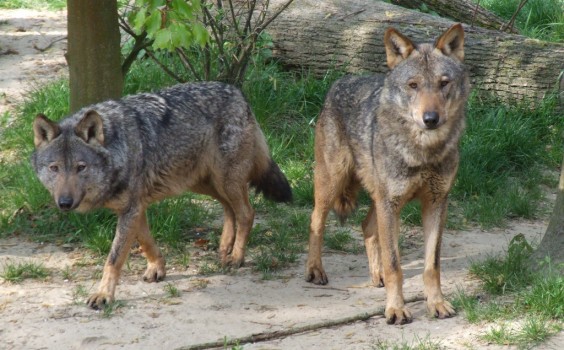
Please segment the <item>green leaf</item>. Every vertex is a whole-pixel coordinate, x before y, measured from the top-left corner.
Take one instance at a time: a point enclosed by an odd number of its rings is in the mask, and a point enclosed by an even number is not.
[[[174,11],[178,13],[181,18],[189,19],[193,19],[194,17],[194,9],[190,6],[189,6],[187,2],[183,0],[173,0],[171,4]]]
[[[170,26],[171,34],[172,48],[176,48],[180,47],[187,48],[191,46],[193,41],[193,36],[191,32],[187,26],[179,23],[175,23]]]
[[[132,23],[133,27],[134,30],[138,33],[140,33],[143,29],[146,19],[146,13],[144,9],[143,9],[138,12],[133,14],[132,13],[132,18],[130,18],[130,22]]]
[[[165,29],[159,30],[155,35],[155,40],[153,44],[153,47],[157,49],[164,49],[171,50],[173,49],[172,40],[172,34],[170,30],[171,29],[166,28]]]
[[[152,12],[150,16],[146,19],[145,24],[147,33],[151,36],[155,35],[157,31],[161,28],[161,20],[162,20],[160,11],[156,10],[156,11]]]
[[[198,23],[195,23],[192,28],[192,31],[194,35],[194,41],[198,44],[203,47],[208,41],[209,37],[209,34],[205,27]]]
[[[166,0],[141,0],[142,3],[148,5],[149,12],[157,10],[158,8],[163,6],[166,5]]]

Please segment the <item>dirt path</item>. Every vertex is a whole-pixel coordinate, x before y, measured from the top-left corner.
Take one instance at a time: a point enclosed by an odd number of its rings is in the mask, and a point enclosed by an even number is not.
[[[21,99],[23,95],[41,83],[67,73],[66,62],[63,55],[66,47],[66,40],[62,40],[66,35],[66,12],[19,10],[0,10],[0,115],[11,108]]]
[[[326,253],[323,260],[331,283],[325,287],[317,287],[303,281],[304,255],[295,266],[282,272],[280,278],[266,281],[246,267],[231,275],[201,276],[194,262],[181,269],[169,269],[166,281],[156,285],[141,282],[142,258],[133,255],[115,294],[121,306],[109,317],[85,308],[83,292],[89,293],[95,289],[100,275],[102,261],[90,257],[87,251],[79,249],[70,250],[54,245],[28,242],[23,237],[0,239],[0,271],[9,262],[39,262],[55,272],[45,281],[28,280],[18,284],[0,281],[0,349],[150,349],[161,348],[170,349],[275,331],[286,330],[374,311],[384,306],[384,290],[369,286],[367,260],[363,254]],[[0,113],[12,108],[26,91],[39,83],[67,72],[63,55],[66,41],[58,41],[42,52],[50,43],[65,36],[65,17],[64,12],[0,11]],[[467,324],[461,316],[445,320],[428,319],[422,300],[409,305],[414,314],[414,323],[404,326],[388,326],[381,316],[341,326],[317,330],[266,342],[245,345],[243,349],[373,349],[381,342],[417,344],[417,340],[431,339],[448,349],[508,348],[488,345],[477,338],[486,326]],[[512,237],[522,232],[528,240],[538,241],[546,228],[546,222],[516,222],[509,229],[458,231],[447,231],[443,245],[443,290],[450,296],[459,289],[472,290],[478,284],[466,273],[469,262],[504,250]],[[404,290],[407,298],[420,297],[422,290],[422,250],[412,250],[402,258],[405,280]],[[563,332],[538,348],[547,349],[564,349]],[[172,298],[167,291],[167,285],[175,287],[181,295]]]

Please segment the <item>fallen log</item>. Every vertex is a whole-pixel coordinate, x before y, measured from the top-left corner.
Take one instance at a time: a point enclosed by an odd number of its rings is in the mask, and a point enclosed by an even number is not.
[[[370,0],[296,0],[267,29],[274,43],[273,55],[283,66],[305,68],[320,77],[332,69],[339,69],[350,73],[373,72],[387,72],[383,38],[386,28],[393,26],[416,42],[431,41],[454,23],[449,20],[421,13],[378,1]],[[465,62],[469,70],[474,88],[492,93],[505,101],[528,99],[536,100],[557,89],[559,75],[564,68],[564,43],[550,43],[481,28],[465,26]],[[283,0],[271,0],[272,8],[279,6]]]
[[[406,8],[413,9],[419,9],[424,5],[430,10],[435,12],[441,16],[449,18],[473,26],[477,26],[495,30],[499,30],[506,25],[506,20],[487,10],[470,0],[392,0],[392,4],[399,5]],[[515,28],[511,28],[511,33],[519,33]]]

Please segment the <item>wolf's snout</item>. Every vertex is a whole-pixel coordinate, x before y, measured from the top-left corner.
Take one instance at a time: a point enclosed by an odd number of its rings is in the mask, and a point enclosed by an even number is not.
[[[63,196],[59,198],[57,203],[59,208],[60,209],[64,211],[68,211],[72,209],[73,207],[74,202],[72,197],[69,197]]]
[[[436,112],[425,112],[423,115],[423,121],[426,127],[430,129],[433,129],[437,127],[439,123],[440,117],[439,119],[439,114]]]

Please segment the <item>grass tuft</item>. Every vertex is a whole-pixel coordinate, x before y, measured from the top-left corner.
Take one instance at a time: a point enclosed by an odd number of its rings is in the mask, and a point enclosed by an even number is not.
[[[510,292],[518,291],[530,283],[532,276],[532,272],[529,267],[529,258],[533,250],[522,234],[518,234],[511,240],[506,257],[492,257],[481,262],[473,263],[470,268],[470,272],[481,279],[483,283],[483,288],[489,293],[495,295],[501,295]]]
[[[43,279],[47,278],[50,274],[49,270],[40,263],[30,262],[25,262],[23,263],[6,263],[0,277],[9,282],[17,283],[21,282],[26,279]]]

